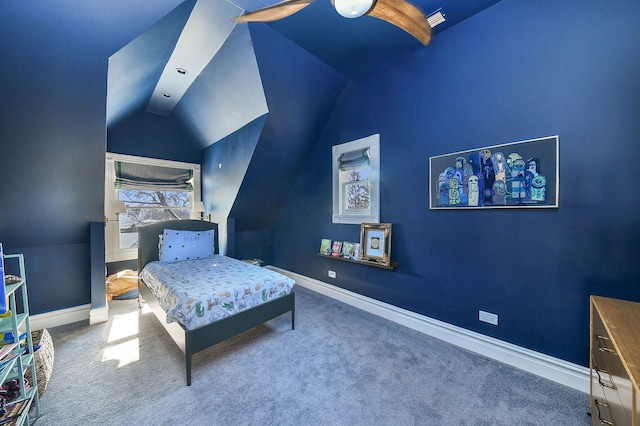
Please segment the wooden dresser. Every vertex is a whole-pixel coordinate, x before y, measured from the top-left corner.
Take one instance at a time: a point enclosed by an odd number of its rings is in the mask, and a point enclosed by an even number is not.
[[[626,301],[596,296],[591,296],[590,310],[591,320],[590,324],[591,334],[590,338],[591,358],[590,365],[591,373],[590,402],[593,425],[640,426],[640,303]]]

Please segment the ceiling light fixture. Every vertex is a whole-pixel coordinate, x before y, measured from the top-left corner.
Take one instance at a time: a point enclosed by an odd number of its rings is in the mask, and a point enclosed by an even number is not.
[[[424,13],[409,0],[331,0],[331,4],[341,16],[348,18],[355,18],[365,15],[380,19],[398,27],[411,35],[424,45],[428,45],[431,39],[431,28],[427,21]],[[245,23],[250,22],[270,22],[285,18],[298,12],[302,9],[313,3],[314,0],[284,0],[280,2],[252,11],[233,18],[235,22]]]
[[[332,1],[337,12],[342,16],[346,18],[356,18],[362,16],[371,10],[376,0],[332,0]]]
[[[438,25],[444,22],[445,22],[445,15],[441,13],[440,9],[429,16],[427,18],[429,25],[433,28]]]
[[[176,70],[179,74],[184,75],[188,74],[187,73],[187,70],[183,68],[176,68]]]

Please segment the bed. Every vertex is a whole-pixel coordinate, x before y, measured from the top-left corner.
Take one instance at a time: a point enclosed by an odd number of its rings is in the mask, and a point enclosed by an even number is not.
[[[291,313],[291,328],[295,330],[295,294],[293,290],[294,282],[289,278],[268,269],[220,255],[218,245],[218,224],[210,222],[195,220],[177,220],[151,224],[139,227],[138,252],[139,290],[140,303],[144,299],[165,329],[185,355],[185,362],[187,386],[191,386],[191,372],[192,356],[196,353],[285,313]],[[166,306],[172,301],[177,300],[173,290],[162,290],[158,292],[157,283],[149,271],[155,268],[155,274],[161,278],[174,273],[181,274],[179,281],[188,280],[187,275],[197,276],[201,263],[210,264],[217,274],[224,269],[224,277],[217,281],[224,283],[237,279],[241,281],[263,277],[267,277],[264,283],[254,282],[250,285],[245,284],[242,294],[232,291],[221,290],[216,287],[216,297],[211,296],[208,303],[194,301],[202,299],[203,290],[190,283],[184,287],[199,294],[190,296],[183,287],[178,293],[184,293],[179,297],[186,297],[190,300],[182,305],[196,306],[195,313],[184,314]],[[189,234],[189,231],[204,231],[213,239],[214,249],[202,259],[193,258],[159,262],[160,257],[167,261],[169,240],[165,230],[174,230],[176,234]],[[213,304],[223,307],[216,313],[208,313]],[[177,272],[164,269],[167,264],[177,265]],[[221,294],[230,298],[226,301],[215,299]],[[212,281],[212,275],[208,275],[206,281]],[[160,253],[160,247],[165,251]],[[232,272],[236,268],[238,273]]]

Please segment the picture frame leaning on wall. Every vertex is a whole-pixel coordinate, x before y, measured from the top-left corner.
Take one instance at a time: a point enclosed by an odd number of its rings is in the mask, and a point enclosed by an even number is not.
[[[361,223],[361,230],[360,240],[361,250],[361,261],[373,262],[387,266],[391,265],[391,247],[392,223]]]

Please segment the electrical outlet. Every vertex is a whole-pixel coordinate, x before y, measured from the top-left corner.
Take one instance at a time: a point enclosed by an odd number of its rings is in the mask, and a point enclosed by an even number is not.
[[[328,271],[328,276],[331,278],[336,278],[336,272],[331,270]]]
[[[480,310],[479,313],[479,320],[488,323],[495,325],[498,325],[498,315]]]

